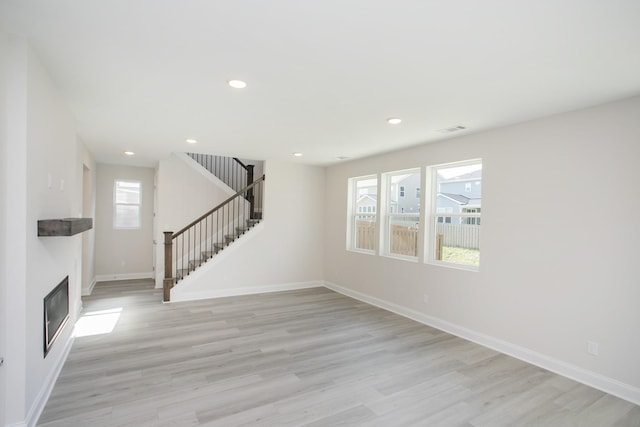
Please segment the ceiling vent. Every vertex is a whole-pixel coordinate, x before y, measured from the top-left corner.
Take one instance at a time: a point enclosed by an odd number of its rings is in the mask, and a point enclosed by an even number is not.
[[[437,132],[444,133],[446,134],[455,132],[463,130],[467,129],[466,128],[466,127],[458,125],[459,126],[455,126],[441,129],[437,130]]]

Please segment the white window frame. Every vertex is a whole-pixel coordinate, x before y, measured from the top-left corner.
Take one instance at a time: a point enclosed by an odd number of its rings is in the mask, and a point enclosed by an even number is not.
[[[423,219],[422,209],[418,212],[404,213],[406,212],[394,212],[390,203],[390,199],[393,193],[393,188],[392,177],[399,175],[418,174],[420,183],[422,178],[423,172],[421,168],[412,168],[408,169],[388,172],[383,173],[381,177],[382,187],[384,189],[379,197],[383,214],[382,224],[385,224],[380,231],[380,247],[383,248],[381,252],[382,256],[410,261],[418,262],[420,253],[421,243],[421,226]],[[390,231],[391,223],[394,218],[410,218],[417,217],[416,226],[416,236],[417,240],[416,249],[416,255],[408,255],[391,252],[391,240]],[[398,200],[406,195],[406,187],[403,185],[398,185]],[[423,205],[419,202],[419,206]]]
[[[461,222],[467,218],[476,217],[480,219],[479,213],[459,213],[437,212],[437,199],[439,191],[437,187],[438,181],[437,174],[438,170],[443,169],[473,165],[478,163],[482,164],[482,158],[468,160],[427,166],[426,171],[426,184],[429,194],[425,208],[425,215],[423,223],[425,232],[424,243],[425,258],[424,262],[428,264],[471,271],[479,271],[480,266],[448,262],[436,259],[436,240],[435,223],[437,217],[444,217],[443,213],[446,213],[446,217],[451,217],[453,223],[458,217]]]
[[[131,230],[140,229],[142,225],[141,211],[142,209],[142,182],[138,180],[120,179],[115,179],[113,189],[113,228],[117,230]],[[117,195],[119,183],[137,184],[139,189],[138,196],[138,203],[117,202]],[[122,226],[118,224],[118,206],[133,206],[137,207],[137,224],[133,226]]]
[[[348,183],[348,204],[347,243],[347,250],[361,253],[374,255],[377,254],[378,246],[379,217],[376,212],[378,212],[380,200],[379,194],[380,190],[380,179],[378,174],[349,178]],[[356,235],[356,224],[358,217],[370,217],[374,223],[374,234],[373,239],[374,245],[373,249],[360,248],[356,246],[357,242]],[[357,206],[357,200],[364,195],[359,193],[357,185],[359,181],[376,180],[376,201],[377,205],[373,207],[372,212],[366,212],[367,209],[363,209],[360,213]]]

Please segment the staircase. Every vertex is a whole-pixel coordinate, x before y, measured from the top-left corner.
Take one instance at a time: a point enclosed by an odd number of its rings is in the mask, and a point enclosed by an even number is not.
[[[237,192],[254,181],[254,165],[246,165],[240,159],[199,153],[185,153],[190,157],[231,188]]]
[[[265,176],[264,175],[240,189],[236,193],[177,232],[164,232],[165,263],[164,286],[164,302],[170,301],[171,288],[201,266],[239,239],[262,220],[262,211]],[[233,170],[233,176],[230,181],[235,184],[242,181],[237,175],[237,170],[229,167],[223,167],[225,171]],[[193,158],[200,163],[208,155],[198,155],[199,159],[189,154]],[[253,168],[249,167],[251,174],[247,173],[246,180],[252,177]],[[230,165],[235,163],[225,161],[219,163]],[[227,177],[223,175],[218,177],[224,182]],[[210,164],[214,162],[209,159]]]

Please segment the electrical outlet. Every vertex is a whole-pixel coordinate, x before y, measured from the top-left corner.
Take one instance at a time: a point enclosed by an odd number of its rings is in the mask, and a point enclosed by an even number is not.
[[[429,296],[426,294],[423,295],[423,300],[424,304],[428,304],[429,300]]]
[[[599,351],[599,347],[598,343],[591,341],[587,341],[587,353],[592,355],[594,356],[598,356]]]

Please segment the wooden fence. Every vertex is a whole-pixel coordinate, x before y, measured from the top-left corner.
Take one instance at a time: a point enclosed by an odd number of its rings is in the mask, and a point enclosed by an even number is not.
[[[390,253],[411,256],[417,256],[418,236],[418,228],[414,226],[410,226],[395,224],[391,224],[391,234],[389,244],[389,249]]]
[[[480,225],[460,224],[438,223],[436,225],[436,235],[442,235],[442,246],[456,247],[470,249],[479,249],[480,233]]]
[[[375,250],[375,235],[376,221],[370,221],[356,220],[356,234],[355,247],[359,249],[371,250]]]
[[[462,224],[436,223],[436,235],[439,236],[440,241],[443,246],[464,248],[469,249],[479,249],[480,233],[480,226],[476,225]],[[389,253],[411,256],[417,256],[418,238],[418,228],[415,226],[411,226],[396,224],[391,224],[391,236],[389,240]],[[364,221],[358,220],[356,223],[356,247],[360,249],[371,250],[376,250],[375,239],[376,221]]]
[[[414,226],[410,226],[391,224],[390,253],[411,256],[417,256],[418,229]],[[356,221],[356,247],[360,249],[372,250],[376,249],[375,240],[376,221]]]

